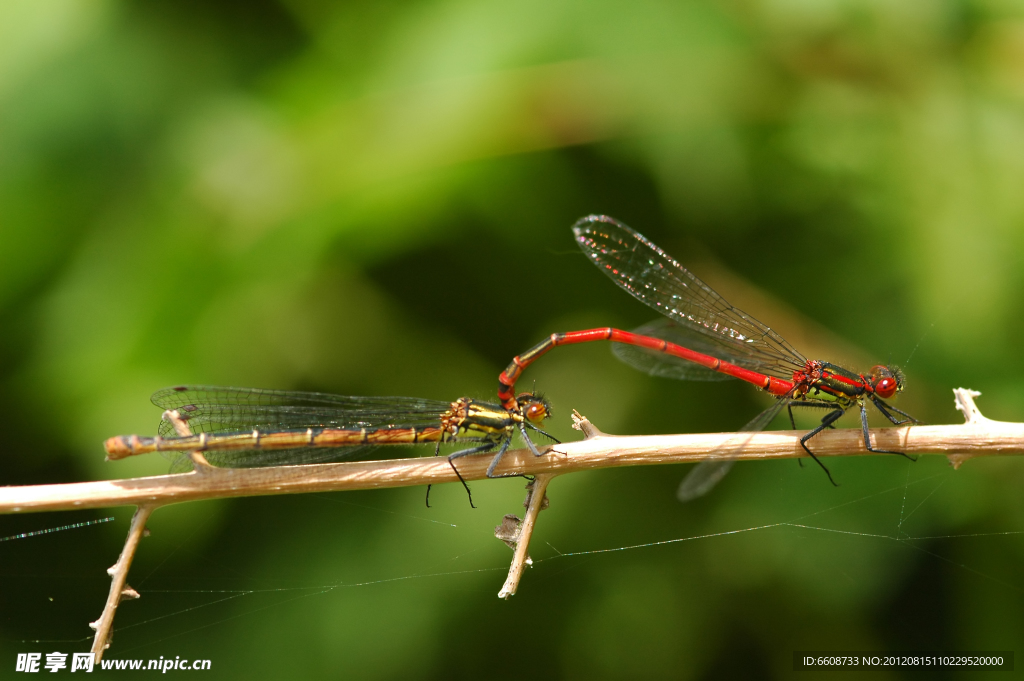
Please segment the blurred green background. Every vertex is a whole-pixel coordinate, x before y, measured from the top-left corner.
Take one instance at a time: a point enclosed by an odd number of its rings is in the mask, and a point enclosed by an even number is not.
[[[805,352],[864,370],[878,361],[905,364],[909,386],[897,404],[928,423],[958,423],[950,389],[961,385],[983,391],[979,406],[991,419],[1024,419],[1020,338],[1024,330],[1024,18],[1019,4],[988,0],[944,3],[776,0],[704,3],[421,0],[417,2],[154,2],[9,0],[0,4],[0,315],[3,484],[51,483],[166,473],[160,456],[106,464],[100,442],[115,433],[154,433],[160,413],[147,400],[158,387],[187,382],[329,391],[342,394],[493,398],[497,375],[510,358],[554,331],[612,325],[631,329],[655,316],[584,261],[568,228],[581,215],[606,212],[632,225]],[[581,473],[555,480],[531,550],[536,562],[511,602],[496,599],[511,553],[491,535],[504,513],[521,512],[522,480],[476,482],[474,511],[457,485],[436,488],[428,511],[420,489],[205,502],[159,510],[128,581],[143,597],[120,608],[111,658],[211,658],[214,678],[280,677],[411,678],[779,678],[791,675],[793,650],[1020,650],[1024,624],[1022,460],[976,459],[954,472],[942,458],[859,457],[830,461],[838,489],[813,464],[743,463],[707,498],[682,506],[673,497],[685,467],[646,467]],[[11,675],[16,652],[86,651],[131,511],[115,509],[116,522],[0,544],[1,670]],[[617,362],[603,343],[557,350],[524,374],[554,402],[553,433],[570,440],[569,413],[577,408],[607,433],[734,431],[767,404],[747,385],[682,383],[647,377]],[[84,512],[0,518],[1,536],[110,515]],[[688,537],[690,541],[572,557],[558,556]]]

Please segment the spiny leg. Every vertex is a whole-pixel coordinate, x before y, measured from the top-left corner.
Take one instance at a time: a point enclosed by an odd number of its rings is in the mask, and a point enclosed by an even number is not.
[[[787,409],[789,416],[791,424],[792,430],[796,430],[795,420],[792,408],[794,403],[791,400],[787,405]],[[802,468],[803,466],[802,459],[798,458],[798,465]]]
[[[494,471],[500,462],[503,456],[509,448],[511,441],[511,436],[507,436],[504,440],[499,450],[493,458],[486,472],[486,476],[489,478],[494,478],[515,477],[519,474],[514,474],[495,476]]]
[[[523,438],[529,450],[536,456],[541,456],[543,455],[529,437],[525,427],[524,422],[520,422],[518,425]],[[544,432],[538,429],[534,428],[540,432]],[[500,476],[504,478],[508,476]]]
[[[794,407],[814,409],[822,409],[832,411],[836,409],[836,405],[829,403],[810,401],[792,401],[789,406],[790,408]],[[842,410],[844,414],[846,410]]]
[[[502,457],[509,447],[511,443],[511,434],[503,442],[500,450],[492,461],[487,470],[487,478],[498,479],[512,477],[522,477],[531,480],[531,477],[522,473],[511,473],[499,475],[494,475],[493,472],[497,467]],[[520,422],[519,427],[525,440],[529,442],[524,425]],[[544,454],[533,448],[535,455],[540,456]]]
[[[810,431],[801,438],[800,443],[803,448],[826,473],[830,481],[835,486],[839,486],[832,477],[830,471],[806,445],[807,441],[825,429],[829,427],[845,413],[844,409],[838,408],[822,418],[821,423],[814,429]]]
[[[825,409],[832,410],[834,407],[830,404],[825,404],[814,402],[791,401],[787,407],[789,411],[790,419],[794,430],[796,430],[795,421],[793,415],[792,408],[797,407],[819,409]],[[797,458],[798,464],[802,469],[803,465],[802,459]],[[828,427],[833,429],[835,428],[834,423],[830,423]],[[817,462],[821,465],[820,461]],[[805,445],[805,450],[807,449]]]
[[[452,459],[471,454],[487,451],[493,447],[493,443],[490,442],[471,449],[452,454],[448,458],[449,463],[466,490],[470,501],[471,507],[475,508],[472,502],[471,493],[467,484],[453,464]],[[428,508],[430,507],[429,500],[429,495],[433,484],[428,484],[426,495],[426,504]],[[435,449],[435,456],[439,455],[439,451],[441,442],[439,441]],[[471,439],[479,441],[476,437]]]
[[[427,508],[430,508],[429,499],[430,492],[433,484],[428,484],[426,490],[426,496],[425,500]],[[443,440],[439,439],[435,447],[435,456],[440,456],[440,446],[442,441]]]
[[[470,489],[468,485],[457,469],[454,463],[454,459],[485,452],[492,450],[494,446],[494,442],[489,442],[479,446],[453,453],[448,456],[448,461],[451,467],[464,487],[467,493],[471,507],[476,508],[472,501],[472,497]],[[503,451],[498,454],[505,453]]]
[[[792,412],[793,407],[830,410],[834,409],[834,405],[815,402],[792,401],[791,400],[787,406],[793,430],[796,430],[795,420]],[[798,463],[801,468],[803,467],[802,459],[797,459]],[[831,422],[828,427],[833,429],[836,427]]]
[[[920,423],[920,421],[906,413],[886,403],[874,395],[870,395],[871,401],[888,420],[895,425],[903,425],[909,422]],[[900,414],[905,419],[898,419],[893,416],[890,411]]]
[[[556,444],[561,444],[561,441],[545,431],[530,423],[526,422],[527,423],[521,424],[527,428],[534,430],[538,432],[552,440]],[[525,428],[523,432],[525,438]]]
[[[497,479],[509,477],[523,477],[529,479],[533,479],[529,476],[521,473],[512,473],[501,475],[494,475],[494,472],[511,443],[511,436],[508,436],[503,442],[499,451],[493,459],[487,470],[486,474],[488,478]],[[527,428],[532,429],[544,435],[560,445],[560,441],[541,429],[527,422],[520,422],[518,426],[524,440],[528,445],[530,449],[535,456],[542,456],[544,452],[539,451],[528,436]]]
[[[901,421],[896,425],[901,425],[904,423],[911,422],[917,424],[921,423],[921,421],[901,410],[890,405],[886,404],[886,408],[899,414],[907,420]],[[879,403],[882,400],[875,398]]]
[[[866,449],[874,453],[886,453],[897,454],[916,462],[917,458],[903,452],[892,450],[875,449],[871,446],[869,433],[868,418],[866,407],[862,401],[860,405],[861,421],[863,437]]]

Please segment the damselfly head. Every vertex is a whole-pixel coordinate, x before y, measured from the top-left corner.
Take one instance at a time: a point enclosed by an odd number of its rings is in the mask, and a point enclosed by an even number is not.
[[[551,415],[550,403],[541,395],[537,393],[524,392],[520,394],[516,398],[523,416],[528,421],[532,423],[541,423]]]
[[[872,385],[876,394],[883,399],[887,399],[892,397],[903,390],[905,379],[903,372],[896,365],[877,365],[871,369],[870,377]]]

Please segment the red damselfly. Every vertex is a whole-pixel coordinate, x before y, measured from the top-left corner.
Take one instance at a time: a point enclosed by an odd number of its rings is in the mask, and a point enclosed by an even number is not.
[[[605,328],[555,334],[514,359],[499,377],[499,400],[512,413],[519,409],[513,387],[524,369],[555,346],[603,340],[613,341],[616,355],[625,362],[652,375],[704,381],[739,378],[778,398],[776,402],[742,429],[753,432],[765,428],[784,407],[795,430],[793,407],[829,410],[819,425],[800,438],[800,444],[836,485],[828,469],[806,444],[810,439],[836,422],[847,410],[859,406],[865,448],[876,453],[907,454],[871,446],[866,402],[870,402],[895,426],[918,421],[884,401],[903,391],[904,377],[898,366],[878,365],[862,375],[828,362],[807,359],[772,329],[732,305],[667,254],[631,228],[607,216],[587,216],[572,227],[578,244],[591,261],[628,293],[666,316],[630,332]],[[705,493],[728,469],[732,462],[718,460],[699,464],[680,488],[680,497],[690,498]]]
[[[442,443],[471,443],[475,446],[448,455],[448,461],[464,486],[470,491],[454,463],[455,458],[497,450],[486,475],[495,478],[494,471],[507,450],[516,429],[527,439],[527,427],[548,436],[536,426],[551,414],[546,399],[530,392],[517,395],[518,410],[510,411],[500,406],[465,398],[450,402],[404,397],[355,397],[309,392],[205,386],[178,386],[160,390],[152,395],[152,402],[165,411],[156,437],[131,435],[111,437],[104,443],[109,460],[156,451],[176,455],[172,470],[185,471],[193,465],[187,453],[198,451],[214,466],[243,467],[321,463],[353,458],[378,445],[431,443],[437,454]],[[185,435],[175,430],[175,421],[186,424],[191,434]]]

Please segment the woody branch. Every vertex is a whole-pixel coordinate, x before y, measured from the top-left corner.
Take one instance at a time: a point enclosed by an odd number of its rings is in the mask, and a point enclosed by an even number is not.
[[[445,458],[421,458],[243,469],[206,467],[189,473],[104,481],[0,488],[0,514],[83,509],[128,505],[159,505],[216,498],[384,488],[458,482],[455,474]],[[798,442],[803,431],[636,436],[615,436],[602,433],[586,439],[547,447],[547,456],[537,457],[524,449],[508,451],[496,472],[500,474],[564,474],[599,468],[696,462],[714,458],[752,460],[802,458],[808,456]],[[958,392],[958,407],[965,411],[965,424],[871,429],[870,434],[874,447],[899,450],[909,454],[936,454],[946,456],[956,468],[967,459],[984,456],[1018,455],[1024,453],[1024,424],[988,420],[978,412],[969,390]],[[815,453],[820,457],[867,455],[860,429],[840,429],[823,432],[814,439]],[[466,480],[483,480],[491,456],[484,454],[459,460],[459,470]]]
[[[114,610],[122,597],[136,595],[125,583],[127,570],[149,514],[160,506],[203,499],[414,486],[458,481],[454,471],[443,457],[242,469],[216,469],[195,456],[196,469],[191,473],[106,481],[0,488],[0,513],[22,513],[134,505],[140,507],[121,558],[111,571],[113,579],[110,597],[102,618],[93,624],[97,629],[94,651],[100,654],[110,639]],[[501,597],[513,595],[528,560],[528,543],[544,500],[544,489],[556,476],[596,468],[695,462],[715,458],[749,460],[801,458],[808,456],[799,443],[802,432],[786,431],[650,436],[615,436],[603,434],[584,418],[576,417],[576,427],[584,432],[586,440],[547,447],[547,456],[536,457],[526,449],[507,452],[497,474],[519,473],[538,477],[520,532],[514,539],[515,555]],[[915,454],[943,454],[956,469],[968,458],[1024,454],[1024,424],[993,421],[983,416],[974,404],[975,391],[956,389],[956,407],[964,413],[965,424],[938,426],[910,426],[871,430],[873,447]],[[820,457],[868,455],[859,429],[825,431],[815,438],[815,453]],[[460,459],[459,469],[465,480],[484,480],[490,458],[487,454]]]

